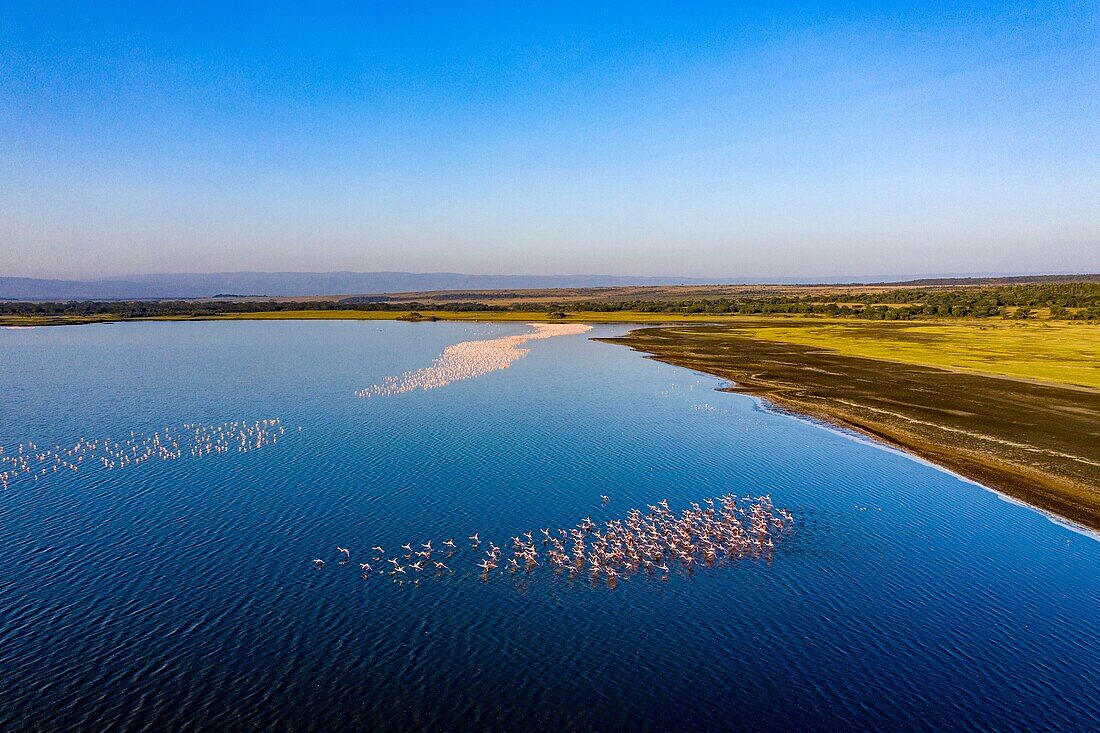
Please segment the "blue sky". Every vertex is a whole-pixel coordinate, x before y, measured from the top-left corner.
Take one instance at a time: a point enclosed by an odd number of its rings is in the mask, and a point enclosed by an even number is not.
[[[444,270],[478,273],[599,273],[736,277],[1100,270],[1100,10],[1095,2],[1026,4],[826,3],[800,8],[768,3],[357,3],[324,5],[269,2],[156,7],[154,3],[33,3],[0,9],[0,275],[83,277],[135,273],[239,270]]]

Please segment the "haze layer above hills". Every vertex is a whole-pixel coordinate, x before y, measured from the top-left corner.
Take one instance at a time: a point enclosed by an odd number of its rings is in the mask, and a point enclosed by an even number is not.
[[[149,274],[85,280],[70,280],[15,277],[0,277],[0,299],[20,300],[192,299],[219,296],[258,296],[279,297],[400,293],[432,291],[577,288],[674,285],[771,284],[822,284],[902,282],[902,278],[879,277],[769,278],[706,278],[599,275],[475,275],[455,273],[365,272],[226,272],[201,274]],[[1008,280],[1073,279],[1063,275],[1002,278],[993,274],[981,277]],[[910,283],[932,284],[930,280],[906,280]],[[956,280],[951,284],[961,284],[967,280]]]
[[[661,278],[593,275],[533,276],[515,275],[472,275],[453,273],[365,272],[227,272],[202,274],[152,274],[85,280],[70,280],[0,277],[0,298],[37,300],[50,299],[91,299],[202,298],[220,295],[283,297],[293,296],[387,293],[433,290],[488,290],[504,288],[559,288],[642,285],[699,284],[711,281],[688,278]]]

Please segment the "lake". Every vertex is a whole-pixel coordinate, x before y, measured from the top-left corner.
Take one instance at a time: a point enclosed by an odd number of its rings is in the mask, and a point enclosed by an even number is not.
[[[0,495],[0,730],[479,729],[676,730],[1100,729],[1100,541],[905,455],[767,409],[751,397],[720,392],[721,380],[651,361],[628,349],[590,339],[623,333],[623,326],[527,342],[530,353],[503,369],[429,390],[357,398],[356,392],[429,364],[450,344],[527,333],[524,324],[242,321],[98,325],[0,331],[0,443],[9,459],[46,451],[45,472],[13,474]],[[522,532],[612,520],[665,499],[674,510],[729,493],[768,496],[795,519],[770,554],[663,573],[638,573],[614,583],[537,568],[481,576],[469,535],[504,546]],[[359,575],[374,545],[395,548],[451,538],[459,545],[445,572]],[[113,441],[113,467],[97,462],[104,437]],[[51,470],[82,439],[71,465]],[[351,549],[351,563],[340,564],[337,545]]]

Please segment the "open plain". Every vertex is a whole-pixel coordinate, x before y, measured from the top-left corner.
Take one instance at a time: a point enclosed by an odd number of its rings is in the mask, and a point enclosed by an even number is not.
[[[810,319],[781,321],[757,319],[726,325],[679,326],[641,329],[615,340],[667,362],[723,377],[734,383],[733,389],[757,395],[787,410],[820,418],[880,439],[1035,506],[1095,529],[1100,527],[1100,368],[1096,353],[1100,330],[1096,325],[1001,324],[948,323],[894,324],[865,323],[823,324]]]

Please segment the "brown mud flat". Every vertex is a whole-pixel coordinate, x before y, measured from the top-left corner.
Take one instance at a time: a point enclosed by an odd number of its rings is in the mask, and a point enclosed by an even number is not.
[[[658,360],[725,378],[736,384],[732,390],[760,396],[784,409],[818,418],[877,438],[1012,497],[1095,530],[1100,529],[1100,392],[846,355],[820,348],[752,339],[730,331],[727,326],[703,326],[643,328],[607,341],[627,345]]]

